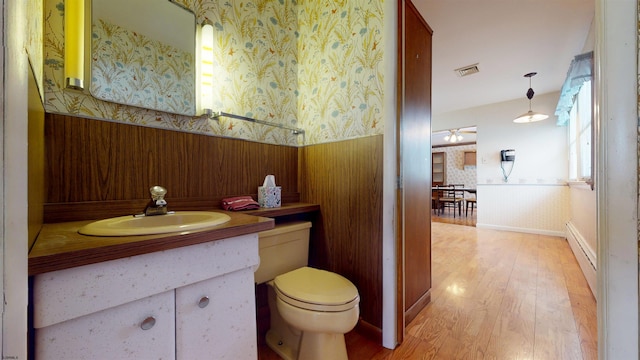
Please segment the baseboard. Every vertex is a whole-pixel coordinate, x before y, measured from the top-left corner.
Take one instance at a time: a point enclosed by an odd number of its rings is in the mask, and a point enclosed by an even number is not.
[[[431,288],[426,293],[415,302],[410,308],[405,310],[405,327],[408,326],[411,321],[416,318],[420,311],[423,310],[426,305],[430,303],[431,297]]]
[[[596,288],[597,284],[597,254],[591,249],[586,241],[577,228],[569,221],[566,225],[566,238],[575,257],[594,296],[597,301],[597,292]]]
[[[354,330],[359,334],[368,339],[378,344],[382,344],[382,329],[369,323],[365,321],[360,318]]]
[[[565,237],[565,233],[562,231],[557,231],[538,229],[525,228],[505,226],[487,224],[477,223],[476,228],[488,229],[504,231],[508,231],[534,234],[552,236]]]

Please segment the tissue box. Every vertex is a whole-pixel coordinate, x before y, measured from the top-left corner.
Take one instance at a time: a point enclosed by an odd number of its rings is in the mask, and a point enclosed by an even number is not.
[[[258,186],[258,202],[260,207],[267,208],[273,208],[281,206],[281,186]]]

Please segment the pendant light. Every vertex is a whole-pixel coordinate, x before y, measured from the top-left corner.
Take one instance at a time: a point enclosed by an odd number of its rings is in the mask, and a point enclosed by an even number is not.
[[[529,78],[529,88],[526,95],[529,100],[529,111],[519,116],[512,121],[515,123],[527,123],[539,121],[547,119],[548,115],[532,111],[531,108],[531,101],[535,93],[531,87],[531,78],[537,74],[536,72],[530,72],[523,76]]]

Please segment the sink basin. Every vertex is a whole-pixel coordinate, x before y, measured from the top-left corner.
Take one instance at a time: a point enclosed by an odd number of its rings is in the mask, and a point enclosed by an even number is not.
[[[96,221],[88,224],[80,228],[78,232],[83,235],[104,236],[123,236],[159,234],[197,230],[215,226],[228,222],[230,218],[227,214],[215,212],[197,211],[178,211],[164,215],[136,217],[132,215],[112,218]]]

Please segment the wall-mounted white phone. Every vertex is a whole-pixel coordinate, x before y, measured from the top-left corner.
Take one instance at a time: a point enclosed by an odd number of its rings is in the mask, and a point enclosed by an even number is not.
[[[500,151],[501,155],[501,161],[511,161],[511,162],[515,161],[515,150],[513,149],[510,149],[506,150],[502,150]]]
[[[515,150],[513,149],[510,149],[506,150],[502,150],[500,151],[501,161],[501,167],[504,179],[503,180],[505,183],[508,182],[508,178],[512,172],[515,161]],[[508,174],[505,169],[505,163],[512,165],[509,167]]]

